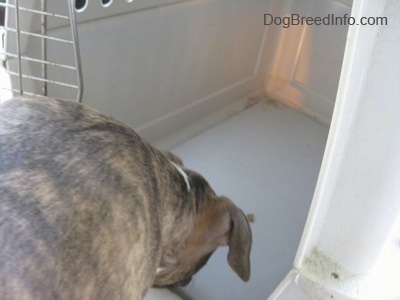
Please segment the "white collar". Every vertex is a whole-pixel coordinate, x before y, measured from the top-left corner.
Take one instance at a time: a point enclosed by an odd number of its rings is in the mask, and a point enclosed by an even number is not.
[[[178,166],[178,165],[171,161],[171,163],[178,171],[183,177],[186,183],[187,189],[189,193],[191,190],[191,188],[188,175],[183,171],[181,167]]]

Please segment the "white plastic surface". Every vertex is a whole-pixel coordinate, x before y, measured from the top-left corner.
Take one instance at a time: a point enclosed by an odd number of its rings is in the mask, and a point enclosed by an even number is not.
[[[218,109],[259,90],[262,81],[261,76],[260,57],[263,52],[265,28],[262,22],[264,13],[269,5],[269,1],[251,0],[245,2],[237,0],[169,1],[167,6],[160,1],[149,1],[147,9],[139,9],[146,1],[127,3],[123,1],[115,1],[106,7],[102,7],[99,1],[90,0],[87,8],[77,15],[84,81],[83,103],[111,115],[135,128],[150,141],[155,141]],[[57,60],[63,60],[68,54],[50,45],[49,52]],[[57,27],[50,32],[59,37],[67,34],[68,29],[64,27]],[[49,74],[53,77],[66,76],[68,74]]]
[[[317,292],[323,290],[330,290],[334,293],[352,299],[400,299],[400,293],[400,249],[399,245],[400,231],[400,138],[400,91],[398,81],[400,77],[400,7],[396,1],[388,1],[359,0],[354,3],[353,15],[357,18],[364,16],[384,16],[388,18],[388,26],[354,26],[350,28],[335,111],[323,163],[306,228],[295,262],[295,267],[301,276],[310,279],[314,284],[309,286],[298,283],[299,287],[308,292],[311,299],[321,299]],[[288,299],[283,293],[275,299]],[[332,294],[325,293],[323,300]]]
[[[100,0],[87,0],[87,4],[77,15],[84,81],[83,102],[132,126],[151,142],[157,141],[209,115],[214,114],[209,126],[200,128],[193,126],[177,142],[194,135],[222,120],[239,109],[244,109],[247,96],[259,93],[268,95],[285,102],[329,125],[335,96],[347,28],[346,26],[294,26],[283,30],[281,26],[267,26],[263,24],[264,14],[269,13],[282,17],[290,13],[298,13],[302,16],[317,16],[329,13],[342,14],[350,11],[351,0],[298,1],[256,0],[243,1],[237,0],[136,0],[131,2],[123,0],[114,0],[104,6]],[[73,61],[73,54],[54,43],[49,43],[48,56],[53,60],[62,63]],[[49,35],[64,38],[70,37],[69,30],[64,21],[49,17]],[[74,73],[62,72],[49,68],[49,78],[64,82],[74,82]],[[67,88],[49,87],[49,95],[62,95],[66,98],[75,98],[75,92]],[[49,1],[48,8],[66,15],[65,7],[59,1]],[[38,45],[31,44],[25,51],[34,56],[39,56]],[[227,115],[214,113],[229,106]],[[40,1],[20,0],[31,5]],[[24,26],[29,24],[31,20],[24,18]]]
[[[159,299],[166,300],[181,300],[182,298],[167,289],[159,289],[151,288],[146,295],[144,299],[145,300],[161,300]]]
[[[230,197],[246,214],[254,213],[255,222],[251,223],[254,241],[251,256],[251,277],[248,283],[243,283],[227,264],[227,246],[217,250],[203,269],[195,275],[192,282],[180,291],[184,299],[211,299],[248,300],[264,299],[271,293],[291,267],[300,239],[311,201],[319,170],[328,131],[326,127],[283,105],[259,103],[171,150],[182,158],[186,166],[202,174],[218,194]]]
[[[290,25],[287,29],[282,26],[272,25],[265,26],[274,31],[270,38],[269,70],[268,75],[265,79],[265,84],[268,94],[273,98],[278,99],[326,124],[330,124],[338,86],[348,26],[332,25]],[[271,13],[274,17],[288,17],[295,13],[300,17],[317,17],[321,18],[331,15],[342,17],[346,14],[350,14],[352,0],[325,0],[313,1],[307,0],[293,1],[273,1]]]

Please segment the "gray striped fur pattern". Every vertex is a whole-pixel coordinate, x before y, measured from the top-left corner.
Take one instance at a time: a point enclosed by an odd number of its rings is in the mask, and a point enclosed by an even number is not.
[[[0,297],[4,300],[91,299],[142,299],[149,287],[169,287],[187,284],[219,246],[229,245],[228,262],[241,279],[248,281],[250,274],[251,229],[244,214],[227,197],[217,195],[201,175],[184,167],[180,158],[173,154],[155,149],[129,127],[86,106],[73,102],[41,97],[20,97],[3,102],[0,106]]]

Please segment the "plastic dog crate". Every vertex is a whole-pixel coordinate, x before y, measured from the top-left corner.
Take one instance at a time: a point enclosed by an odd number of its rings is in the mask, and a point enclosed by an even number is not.
[[[82,102],[131,126],[157,147],[174,151],[182,157],[186,166],[202,173],[218,194],[225,194],[247,213],[254,214],[253,230],[252,273],[249,283],[243,283],[230,269],[226,261],[227,249],[219,249],[188,286],[171,291],[165,290],[150,291],[148,298],[173,299],[265,299],[270,295],[271,299],[335,299],[339,297],[354,299],[373,299],[368,291],[360,295],[343,287],[350,282],[357,287],[349,273],[341,273],[355,247],[350,237],[366,235],[354,222],[355,213],[362,202],[349,186],[343,197],[351,195],[354,205],[340,204],[326,195],[328,187],[344,174],[335,169],[347,155],[339,149],[347,149],[346,138],[352,136],[351,126],[359,124],[365,141],[372,141],[379,133],[373,125],[363,127],[364,111],[356,91],[349,95],[348,81],[356,88],[373,86],[367,80],[376,70],[365,75],[365,70],[358,66],[361,82],[356,83],[353,65],[358,62],[353,52],[363,46],[372,53],[379,41],[368,39],[390,31],[388,48],[398,44],[399,7],[390,1],[374,4],[370,1],[332,0],[310,1],[247,0],[72,0],[77,24],[77,41],[71,26],[67,1],[47,1],[46,11],[63,16],[47,15],[46,35],[54,37],[45,44],[47,56],[43,57],[43,37],[34,42],[30,38],[19,45],[20,55],[41,61],[26,60],[22,63],[29,77],[43,76],[43,61],[47,61],[47,95],[69,99],[80,99],[79,93],[83,91]],[[394,29],[382,26],[356,27],[347,25],[283,24],[283,18],[295,15],[314,18],[330,15],[342,16],[392,16]],[[4,32],[3,61],[9,72],[16,72],[16,58],[6,53],[16,53],[15,33],[4,35],[7,28],[15,28],[16,16],[6,15]],[[41,13],[22,20],[21,30],[41,34]],[[19,83],[3,69],[1,84],[6,92],[1,94],[2,99],[8,98],[7,88],[19,92]],[[385,215],[390,206],[395,212],[388,222],[370,221],[384,231],[392,226],[399,210],[388,201],[382,200],[387,210],[377,210]],[[29,83],[26,76],[23,83],[28,93],[43,94],[43,83]],[[323,164],[320,169],[336,99],[340,77],[339,99]],[[20,0],[19,5],[35,11],[41,11],[42,1]],[[359,56],[359,64],[374,70],[367,52]],[[384,94],[394,113],[400,109],[389,100],[399,94],[398,90]],[[374,239],[379,231],[373,231],[374,251],[371,259],[377,257],[382,240]],[[368,273],[361,262],[350,267],[363,276]],[[327,226],[330,240],[339,242],[336,246],[319,235]],[[398,55],[393,53],[386,56],[387,62],[398,63]],[[265,15],[278,18],[274,24],[266,25]],[[341,68],[347,39],[347,67]],[[397,69],[384,77],[387,82],[399,74]],[[298,248],[311,205],[312,208],[298,253]],[[302,285],[297,282],[304,273],[309,280]],[[304,268],[306,263],[320,265],[320,269]],[[398,291],[394,289],[386,299],[395,299]],[[342,232],[334,232],[335,217]],[[394,168],[386,166],[377,173],[382,174]],[[392,175],[392,186],[396,186],[398,175]],[[349,170],[356,170],[357,163],[349,163]],[[9,0],[3,7],[16,4],[16,0]],[[340,160],[334,160],[334,153],[342,153]],[[368,148],[367,143],[357,150],[361,152]],[[393,118],[389,118],[392,125],[399,124]],[[352,162],[368,157],[353,157]],[[371,220],[379,219],[378,215],[371,214]],[[292,267],[285,281],[278,285]],[[370,201],[367,209],[376,208]],[[323,247],[315,253],[315,245]],[[360,175],[363,184],[369,181]],[[364,34],[366,42],[360,46]],[[379,148],[372,156],[379,156]],[[344,228],[351,228],[346,235]],[[338,218],[338,212],[346,214]],[[396,146],[388,143],[388,148]]]

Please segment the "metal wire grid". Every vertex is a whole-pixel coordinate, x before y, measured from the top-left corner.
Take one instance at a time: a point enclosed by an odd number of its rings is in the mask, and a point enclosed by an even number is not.
[[[27,7],[20,5],[20,0],[9,0],[5,3],[0,2],[0,7],[5,7],[6,11],[6,16],[11,16],[12,12],[15,20],[15,26],[13,27],[6,21],[4,25],[0,27],[4,31],[6,35],[11,33],[15,34],[15,41],[14,52],[10,52],[10,47],[6,47],[3,42],[2,53],[3,63],[9,75],[15,79],[11,87],[2,87],[0,83],[0,89],[12,90],[13,94],[41,96],[48,96],[48,85],[52,84],[63,87],[71,88],[76,90],[76,100],[81,103],[83,90],[83,84],[78,37],[76,23],[74,0],[68,0],[68,11],[69,15],[60,14],[56,12],[47,12],[47,0],[40,0],[40,10]],[[73,65],[60,63],[53,61],[49,61],[47,55],[48,48],[47,44],[49,40],[66,45],[71,45],[74,56],[75,64]],[[71,33],[71,39],[65,39],[48,35],[48,17],[61,19],[69,22]],[[21,36],[41,39],[41,57],[33,57],[22,53],[21,46]],[[20,12],[30,13],[40,17],[40,31],[36,32],[28,30],[23,30],[20,25],[21,21]],[[48,79],[48,66],[60,68],[60,72],[67,70],[73,70],[76,78],[74,83]],[[41,76],[35,76],[23,70],[23,62],[41,64]],[[41,93],[37,91],[36,92],[28,91],[24,85],[24,79],[41,83]],[[17,64],[16,70],[13,70],[8,63],[11,60],[16,60]],[[10,38],[3,38],[3,41],[10,41]]]

